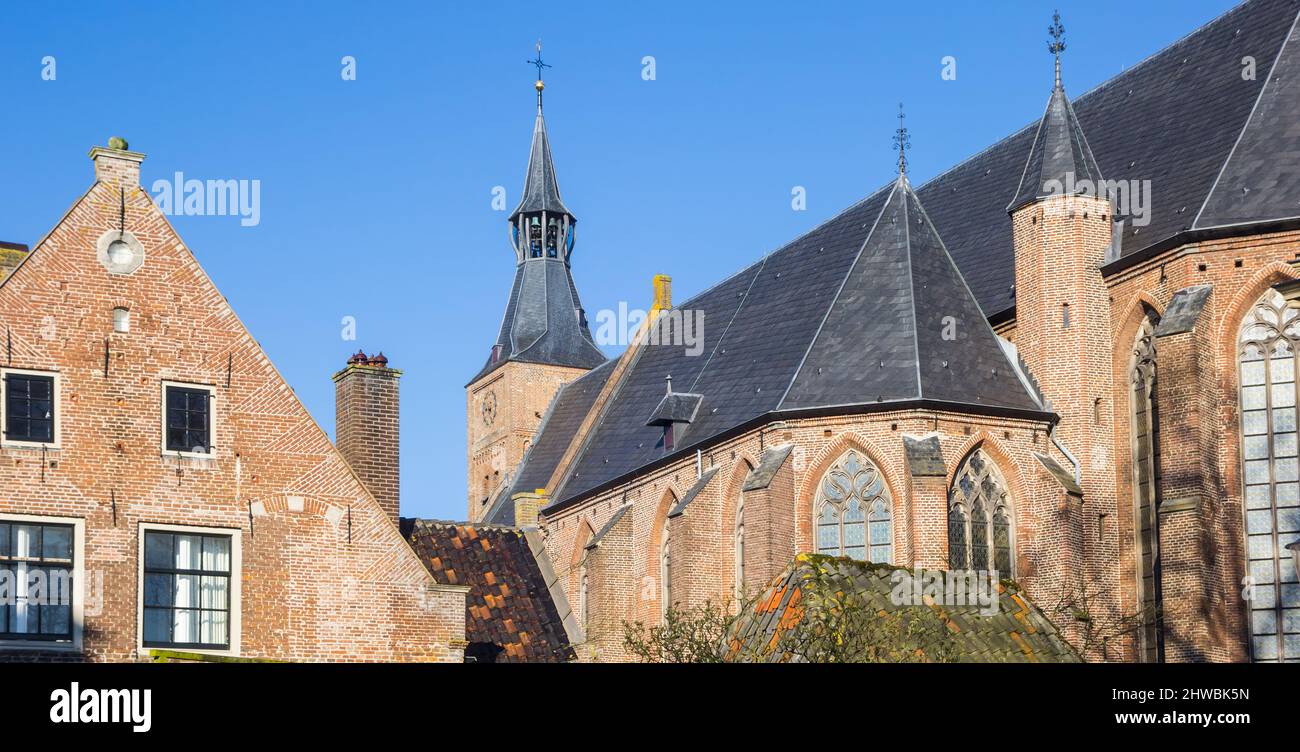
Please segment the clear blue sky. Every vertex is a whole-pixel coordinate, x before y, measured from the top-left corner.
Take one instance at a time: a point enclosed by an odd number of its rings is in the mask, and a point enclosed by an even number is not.
[[[1041,116],[1052,82],[1045,30],[1058,4],[1068,33],[1064,80],[1071,95],[1082,93],[1234,6],[1231,0],[1165,0],[1117,5],[1092,2],[790,3],[577,3],[496,1],[491,3],[233,2],[214,3],[3,3],[0,11],[0,81],[5,157],[0,183],[0,239],[35,244],[93,179],[87,149],[120,134],[146,155],[144,186],[178,171],[199,179],[259,179],[261,183],[261,225],[243,228],[234,217],[174,217],[178,231],[319,422],[333,434],[333,374],[358,347],[382,351],[402,370],[403,514],[443,518],[465,517],[465,383],[483,363],[499,324],[514,265],[502,213],[491,209],[492,188],[504,185],[511,209],[519,197],[534,115],[532,45],[541,36],[547,63],[546,113],[563,196],[580,223],[573,272],[590,319],[602,308],[648,306],[652,274],[670,273],[679,302],[802,233],[892,178],[896,103],[905,100],[913,145],[909,169],[918,184]],[[358,341],[340,339],[342,317],[357,317]],[[357,81],[342,81],[340,58],[357,59]],[[957,58],[957,80],[941,80],[942,57]],[[807,211],[791,210],[793,186],[807,189]],[[43,81],[41,59],[57,59],[57,81]],[[657,80],[643,81],[641,59],[655,56]]]

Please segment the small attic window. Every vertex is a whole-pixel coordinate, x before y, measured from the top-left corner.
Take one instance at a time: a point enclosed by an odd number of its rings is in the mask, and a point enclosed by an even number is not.
[[[116,333],[129,333],[130,329],[130,313],[129,309],[122,307],[113,308],[113,331]]]
[[[669,423],[663,426],[663,445],[665,453],[671,453],[674,449],[674,433],[675,424]]]

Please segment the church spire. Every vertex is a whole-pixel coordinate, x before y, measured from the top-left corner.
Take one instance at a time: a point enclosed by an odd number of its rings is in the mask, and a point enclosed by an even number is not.
[[[510,217],[511,238],[519,261],[538,258],[560,258],[568,263],[573,248],[576,219],[561,199],[542,109],[543,69],[552,67],[542,61],[540,40],[537,45],[537,57],[527,62],[537,68],[536,92],[539,100],[529,160],[521,201]]]
[[[539,41],[536,59],[527,62],[537,68],[538,104],[527,170],[521,200],[509,217],[510,237],[517,261],[515,278],[498,335],[487,362],[474,381],[510,361],[588,369],[604,361],[605,357],[595,345],[570,269],[576,219],[561,199],[542,109],[541,93],[544,87],[541,74],[549,65],[542,61]]]
[[[1048,43],[1048,51],[1055,57],[1055,83],[1045,112],[1041,120],[1016,193],[1008,208],[1009,214],[1038,200],[1066,194],[1089,193],[1100,195],[1101,173],[1061,82],[1060,55],[1065,50],[1064,31],[1058,11],[1048,29],[1051,39]]]

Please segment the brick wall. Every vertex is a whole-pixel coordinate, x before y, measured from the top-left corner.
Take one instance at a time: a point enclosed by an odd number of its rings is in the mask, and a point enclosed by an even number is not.
[[[397,524],[400,508],[400,422],[399,383],[401,372],[387,367],[376,360],[352,363],[333,377],[336,387],[336,445],[348,463],[393,522]]]
[[[236,537],[242,549],[239,651],[242,656],[289,660],[462,661],[464,589],[437,585],[386,514],[315,423],[138,182],[138,162],[101,153],[95,163],[100,178],[0,290],[0,327],[12,332],[12,367],[58,372],[61,439],[58,450],[0,448],[0,513],[76,518],[85,524],[84,654],[50,654],[4,649],[3,659],[135,660],[139,658],[140,528],[145,523],[218,528]],[[206,385],[214,389],[215,434],[210,458],[163,456],[161,386],[164,379]],[[111,275],[97,259],[97,240],[120,225],[121,185],[126,187],[126,226],[145,249],[145,263],[131,274]],[[130,333],[113,333],[112,311],[128,307],[132,320]]]
[[[994,458],[1007,482],[1016,521],[1016,578],[1041,604],[1058,602],[1062,583],[1077,579],[1078,560],[1061,554],[1063,517],[1069,520],[1071,499],[1033,456],[1035,452],[1057,456],[1048,444],[1045,424],[1019,420],[914,411],[785,421],[711,446],[703,451],[703,468],[720,466],[719,472],[681,517],[673,518],[674,599],[685,604],[734,602],[734,515],[743,479],[766,446],[794,444],[791,455],[766,491],[745,493],[746,579],[752,594],[801,552],[813,549],[813,506],[822,473],[851,448],[876,462],[889,485],[894,511],[895,564],[920,565],[946,559],[946,489],[961,461],[978,445]],[[593,637],[600,661],[625,659],[611,633],[623,620],[660,623],[658,552],[666,513],[664,498],[680,498],[697,480],[693,454],[620,487],[543,517],[547,546],[559,578],[574,603],[583,563],[587,566],[592,617],[601,612]],[[934,431],[939,435],[947,477],[927,479],[923,497],[912,498],[902,435],[920,436]],[[626,502],[632,504],[618,522],[618,548],[601,543],[601,558],[619,552],[618,564],[579,551],[594,530],[600,530]],[[1079,548],[1077,525],[1064,545]]]
[[[468,490],[467,508],[469,521],[479,521],[488,510],[491,501],[522,460],[554,396],[563,385],[586,373],[585,369],[510,361],[466,387],[467,410]]]

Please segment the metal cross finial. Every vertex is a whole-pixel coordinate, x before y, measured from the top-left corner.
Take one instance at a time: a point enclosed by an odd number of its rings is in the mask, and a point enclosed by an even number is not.
[[[1048,43],[1048,51],[1055,56],[1055,83],[1057,89],[1061,88],[1061,76],[1060,57],[1062,52],[1066,49],[1066,45],[1063,40],[1065,30],[1060,21],[1060,16],[1059,11],[1055,11],[1053,18],[1053,24],[1048,27],[1049,34],[1052,38],[1052,41]]]
[[[907,129],[904,124],[905,116],[903,109],[903,105],[900,101],[898,118],[899,122],[899,126],[893,139],[893,148],[899,152],[898,169],[900,175],[906,175],[906,151],[910,144],[910,136]]]
[[[538,107],[540,112],[542,105],[542,92],[544,88],[544,84],[542,78],[542,72],[544,68],[550,68],[552,66],[543,62],[542,57],[542,44],[540,38],[536,44],[537,55],[535,60],[525,61],[537,68],[537,80],[535,84],[538,97]]]
[[[542,46],[540,38],[536,44],[537,55],[536,59],[527,61],[527,63],[536,67],[538,81],[542,81],[542,70],[545,68],[550,68],[552,66],[543,62],[542,57]]]

